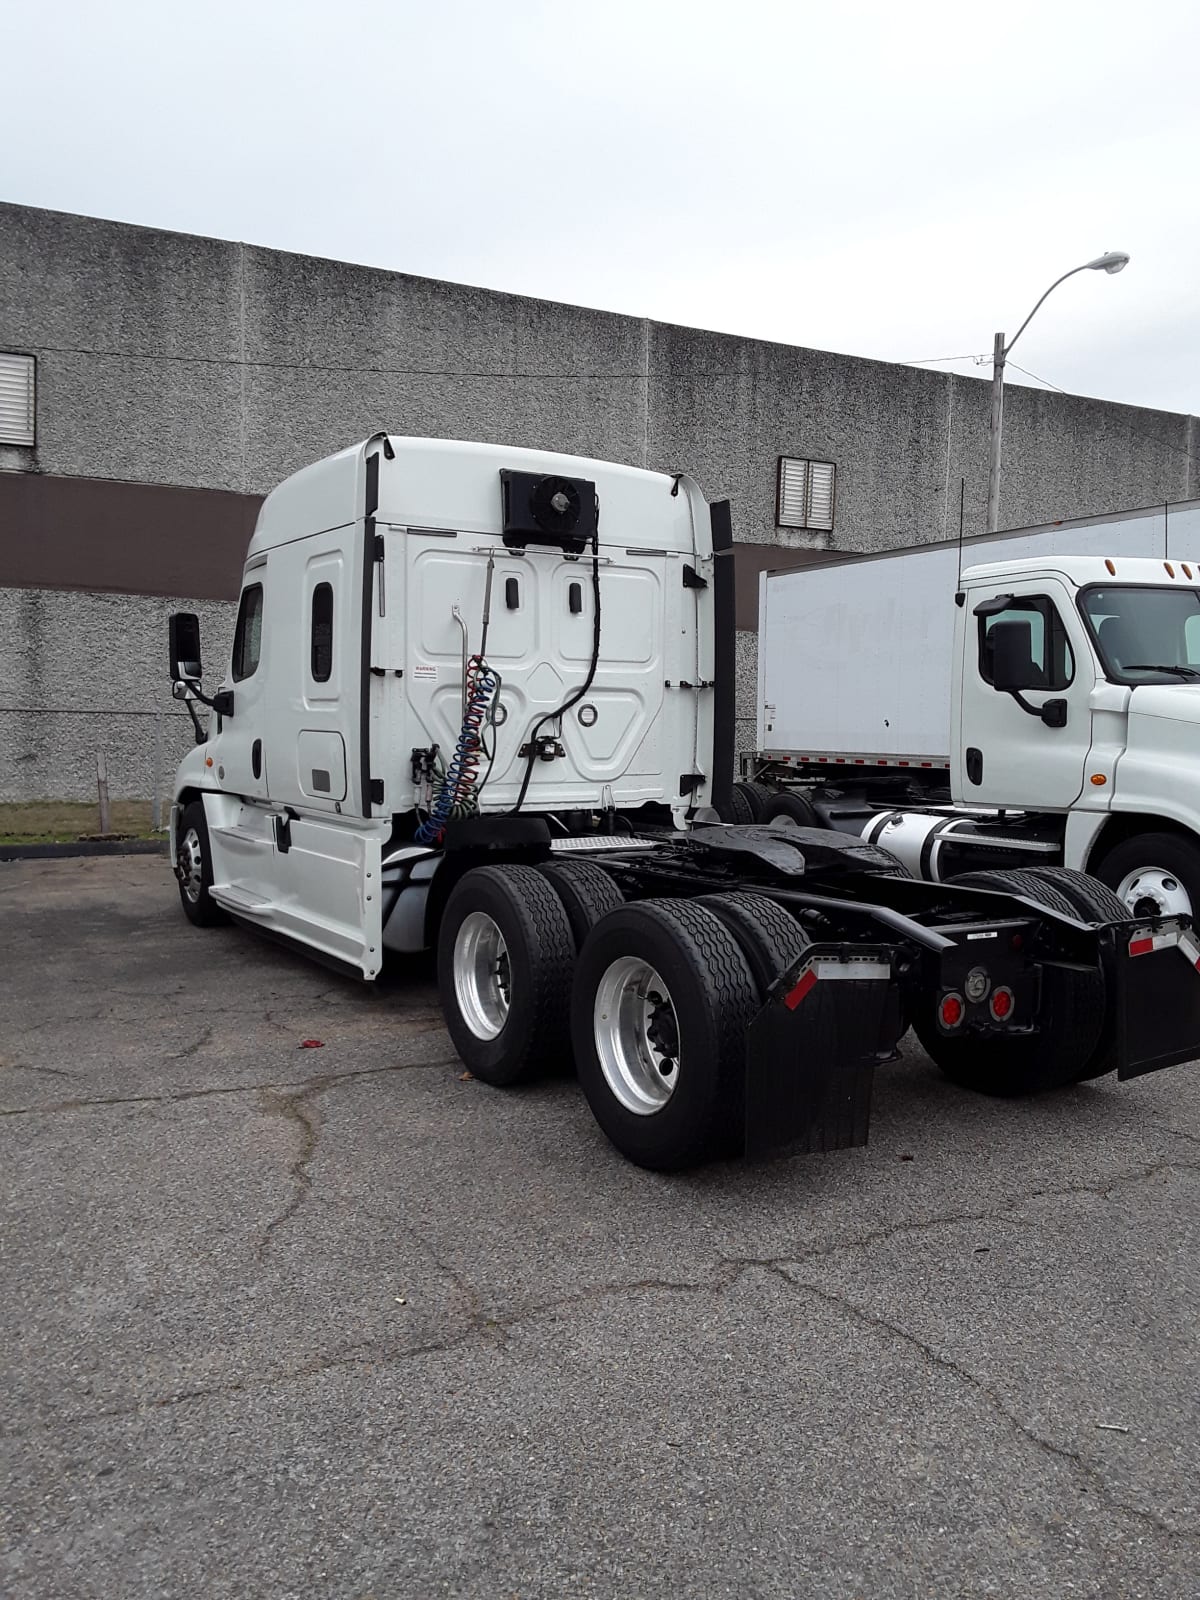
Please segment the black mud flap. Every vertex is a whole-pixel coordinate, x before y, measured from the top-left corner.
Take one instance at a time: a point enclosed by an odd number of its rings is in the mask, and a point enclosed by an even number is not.
[[[892,973],[892,950],[887,946],[811,945],[775,983],[765,1004],[747,1029],[745,1154],[751,1158],[784,1151],[821,1152],[867,1144],[869,1111],[876,1062],[891,1055],[899,1032],[899,990]]]
[[[1119,923],[1104,931],[1112,946],[1105,952],[1115,989],[1119,1079],[1129,1079],[1200,1057],[1200,940],[1187,918],[1163,918],[1150,923]]]

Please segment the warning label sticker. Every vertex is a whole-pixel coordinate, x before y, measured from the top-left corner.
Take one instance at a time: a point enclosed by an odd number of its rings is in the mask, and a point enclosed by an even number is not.
[[[416,662],[412,669],[412,676],[414,680],[437,681],[439,672],[438,665],[434,663]]]

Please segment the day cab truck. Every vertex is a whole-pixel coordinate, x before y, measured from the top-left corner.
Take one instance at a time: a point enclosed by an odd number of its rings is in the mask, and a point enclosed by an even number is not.
[[[856,832],[894,853],[915,876],[937,881],[970,871],[1055,865],[1090,873],[1112,889],[1131,915],[1200,912],[1200,500],[1176,505],[822,564],[760,578],[758,753],[751,766],[755,787],[736,796],[746,814],[782,815]]]
[[[1200,1055],[1200,954],[1186,915],[1134,914],[1083,876],[1051,867],[962,885],[918,881],[887,849],[849,833],[788,822],[732,826],[734,630],[729,504],[708,505],[691,478],[529,450],[380,434],[293,475],[265,499],[247,555],[230,665],[219,689],[204,692],[197,618],[171,618],[171,681],[195,720],[197,744],[180,765],[171,817],[172,854],[184,912],[199,927],[233,918],[370,981],[388,954],[434,949],[445,1024],[468,1070],[484,1083],[505,1086],[572,1062],[596,1119],[618,1150],[646,1167],[675,1168],[733,1152],[846,1147],[866,1142],[872,1076],[910,1025],[949,1076],[981,1091],[1018,1094],[1115,1071],[1126,1078]]]

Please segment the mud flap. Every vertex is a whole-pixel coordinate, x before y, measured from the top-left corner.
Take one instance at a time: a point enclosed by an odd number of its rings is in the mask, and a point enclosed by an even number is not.
[[[777,980],[747,1032],[745,1151],[750,1158],[780,1151],[819,1152],[866,1145],[874,1070],[879,1058],[891,1056],[899,1030],[899,989],[892,976],[892,950],[884,946],[813,945]]]
[[[1111,945],[1105,953],[1115,988],[1119,1079],[1129,1079],[1200,1057],[1200,939],[1186,918],[1168,918],[1149,924],[1119,923],[1105,930]]]

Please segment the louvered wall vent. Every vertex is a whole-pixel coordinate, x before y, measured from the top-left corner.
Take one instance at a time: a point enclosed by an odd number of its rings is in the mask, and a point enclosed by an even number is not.
[[[834,519],[836,469],[834,463],[796,458],[779,457],[776,526],[791,528],[824,531],[832,531]]]
[[[35,444],[35,361],[33,356],[0,352],[0,443],[28,446]]]

